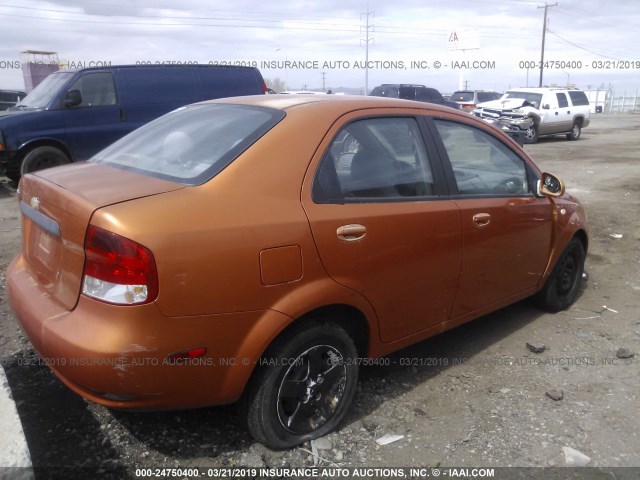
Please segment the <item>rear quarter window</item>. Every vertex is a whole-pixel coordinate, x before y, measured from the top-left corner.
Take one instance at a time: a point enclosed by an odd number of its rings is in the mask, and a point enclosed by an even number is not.
[[[571,99],[572,104],[575,106],[580,106],[589,105],[589,102],[587,97],[585,93],[581,91],[569,91],[569,96]]]
[[[282,119],[286,114],[280,110],[242,105],[205,104],[180,108],[136,130],[93,157],[90,161],[108,165],[188,185],[196,185],[208,181],[220,172]]]

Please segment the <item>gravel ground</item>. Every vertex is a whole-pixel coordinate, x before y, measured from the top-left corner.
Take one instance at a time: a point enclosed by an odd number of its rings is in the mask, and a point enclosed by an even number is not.
[[[339,430],[319,441],[286,451],[271,451],[251,440],[234,406],[161,413],[137,413],[114,411],[85,401],[63,386],[37,359],[28,341],[22,334],[6,302],[4,271],[19,248],[20,227],[14,187],[5,179],[0,180],[0,353],[23,425],[35,467],[97,467],[127,478],[139,467],[306,466],[316,463],[349,467],[416,466],[565,466],[564,447],[570,447],[589,457],[589,467],[640,466],[640,374],[640,268],[640,228],[638,221],[640,198],[640,115],[597,115],[578,142],[570,142],[561,137],[541,140],[538,144],[525,146],[542,168],[559,175],[586,205],[592,232],[587,267],[589,277],[576,304],[566,312],[546,314],[524,301],[382,359],[382,365],[364,367],[352,410]],[[403,438],[382,446],[375,440],[390,433]],[[309,452],[316,447],[319,459]]]

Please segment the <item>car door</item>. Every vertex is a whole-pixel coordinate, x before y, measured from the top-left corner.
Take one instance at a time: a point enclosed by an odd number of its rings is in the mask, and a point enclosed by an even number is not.
[[[335,281],[360,293],[372,304],[378,318],[381,340],[387,343],[430,328],[439,330],[450,314],[454,299],[462,260],[462,231],[459,208],[446,195],[444,176],[432,143],[425,144],[419,120],[411,116],[389,116],[388,110],[353,114],[344,117],[332,127],[313,162],[303,190],[303,203],[324,268]]]
[[[556,114],[558,122],[557,121],[558,132],[562,132],[569,131],[572,126],[572,118],[571,109],[569,101],[565,92],[556,92],[555,94],[558,104],[558,108]]]
[[[121,109],[119,97],[113,77],[111,72],[91,72],[84,74],[77,78],[69,88],[68,92],[76,91],[80,93],[80,103],[72,106],[63,106],[63,117],[69,145],[73,153],[75,160],[86,160],[124,135],[128,132],[128,126]]]
[[[545,92],[541,101],[540,113],[542,117],[539,127],[539,134],[551,134],[561,131],[561,118],[559,114],[558,104],[558,100],[554,92]]]
[[[444,161],[444,166],[455,201],[461,211],[464,243],[462,269],[459,287],[451,319],[479,310],[499,301],[535,290],[547,265],[552,237],[552,204],[548,198],[534,195],[536,177],[533,169],[526,161],[501,139],[477,127],[449,120],[433,119],[433,125],[437,143]]]

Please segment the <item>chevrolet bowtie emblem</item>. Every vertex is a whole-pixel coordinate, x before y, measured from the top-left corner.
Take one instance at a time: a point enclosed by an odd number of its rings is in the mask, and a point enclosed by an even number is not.
[[[36,210],[38,210],[40,205],[40,201],[38,197],[35,196],[31,198],[30,203],[31,207],[35,209]]]

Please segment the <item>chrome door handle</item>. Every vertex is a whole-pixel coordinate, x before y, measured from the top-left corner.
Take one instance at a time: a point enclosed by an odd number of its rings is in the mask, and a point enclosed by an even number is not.
[[[473,221],[476,226],[481,227],[485,226],[489,224],[491,219],[491,215],[487,213],[477,213],[472,217]]]
[[[366,234],[366,227],[362,225],[358,224],[350,224],[339,227],[336,231],[338,238],[344,241],[354,241],[362,239]]]

